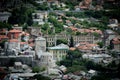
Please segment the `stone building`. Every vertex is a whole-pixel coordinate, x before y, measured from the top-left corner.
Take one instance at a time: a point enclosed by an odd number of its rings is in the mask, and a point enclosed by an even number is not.
[[[39,37],[35,39],[35,50],[36,54],[39,54],[39,51],[41,51],[45,52],[46,50],[46,39],[42,37]]]
[[[7,35],[8,35],[9,39],[19,39],[20,38],[20,34],[23,32],[21,30],[13,29],[9,31]]]
[[[43,53],[39,53],[38,57],[39,61],[39,66],[53,68],[51,67],[55,67],[55,61],[53,59],[53,54],[52,54],[48,52],[41,52]]]
[[[6,55],[18,55],[18,51],[20,51],[20,42],[16,39],[10,39],[9,41],[5,43],[5,47]]]
[[[97,38],[93,35],[95,34],[82,34],[75,36],[71,36],[73,37],[74,45],[81,42],[85,42],[94,43],[101,42],[102,40],[102,38],[101,37],[97,37]],[[44,36],[46,39],[48,46],[52,46],[56,45],[56,41],[59,39],[64,39],[68,41],[68,46],[70,42],[71,35],[63,34],[57,34],[55,35],[44,35]]]

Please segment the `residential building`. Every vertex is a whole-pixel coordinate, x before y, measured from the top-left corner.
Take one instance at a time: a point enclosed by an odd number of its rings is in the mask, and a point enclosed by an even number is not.
[[[35,24],[42,25],[46,22],[44,21],[47,21],[48,17],[46,16],[48,16],[48,12],[38,11],[32,14],[33,18],[33,21]]]
[[[43,67],[47,67],[52,68],[56,66],[55,63],[55,61],[53,59],[53,54],[52,54],[48,52],[41,52],[43,51],[39,52],[38,56],[37,54],[39,62],[39,66]]]
[[[97,71],[95,70],[90,69],[86,75],[87,80],[88,79],[90,79],[94,76],[97,75]]]
[[[19,26],[17,25],[19,24],[15,24],[14,27],[11,28],[18,30],[23,31],[23,27]]]
[[[87,42],[81,42],[77,44],[76,47],[78,49],[83,52],[90,53],[94,50],[94,52],[95,50],[97,54],[97,50],[101,50],[100,49],[98,44],[91,44]]]
[[[0,12],[0,21],[3,22],[7,22],[9,17],[11,16],[11,13],[7,12]]]
[[[13,59],[15,61],[23,63],[21,64],[25,64],[31,66],[32,66],[33,62],[33,56],[31,55],[21,55],[15,56],[17,55],[13,56],[15,55],[11,56],[0,56],[0,66],[6,66],[11,62],[9,61]]]
[[[9,41],[5,43],[5,47],[6,55],[18,55],[18,51],[20,51],[20,42],[16,39],[10,39]]]
[[[94,61],[92,62],[98,63],[102,63],[107,64],[111,62],[112,61],[112,57],[110,55],[106,54],[85,54],[81,56],[85,59],[88,59]]]
[[[0,29],[0,42],[5,41],[9,40],[8,39],[7,35],[8,31],[6,28],[2,28],[4,29]]]
[[[119,28],[118,20],[116,19],[110,19],[109,22],[108,27],[109,27],[114,30],[118,30]]]
[[[50,48],[50,46],[55,46],[56,45],[56,41],[59,39],[64,39],[68,41],[68,43],[69,45],[70,35],[64,34],[65,33],[61,34],[51,35],[44,35],[45,39],[46,37],[47,44]]]
[[[48,0],[36,0],[36,3],[41,4],[42,4]]]
[[[8,35],[9,39],[19,39],[20,38],[20,34],[23,32],[21,30],[13,29],[9,31],[7,35]]]
[[[95,43],[103,41],[102,40],[102,38],[100,37],[95,37],[94,34],[88,33],[89,34],[85,34],[75,35],[77,36],[74,35],[72,36],[73,38],[74,45],[78,44],[76,43],[84,42]],[[50,35],[44,35],[44,36],[46,39],[48,46],[51,46],[56,45],[56,41],[59,39],[64,39],[68,41],[68,46],[70,42],[71,35],[63,33],[62,34]]]
[[[90,9],[92,5],[92,0],[82,0],[84,1],[80,2],[79,7],[80,5],[80,9],[87,10],[85,9]]]
[[[41,28],[39,27],[28,27],[28,29],[27,29],[29,34],[30,34],[32,38],[36,38],[38,36],[42,35],[41,32]]]
[[[117,33],[112,30],[105,30],[104,35],[104,37],[105,45],[108,46],[110,45],[110,41],[117,36]]]
[[[8,29],[7,28],[3,28],[1,29],[0,30],[0,35],[7,35],[8,31]]]
[[[95,42],[94,35],[90,34],[85,34],[87,35],[82,34],[81,35],[75,36],[73,36],[74,44],[80,43],[81,42],[85,42],[94,43]]]
[[[110,47],[111,45],[112,47],[111,48],[116,51],[120,51],[120,38],[113,38],[111,41]]]
[[[66,57],[67,53],[68,49],[69,51],[69,46],[64,44],[59,44],[59,45],[51,47],[48,47],[48,52],[52,53],[53,54],[53,58],[55,61],[59,61],[64,59]]]

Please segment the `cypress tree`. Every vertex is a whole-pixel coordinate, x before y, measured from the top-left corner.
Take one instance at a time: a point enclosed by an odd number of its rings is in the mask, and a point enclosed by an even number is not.
[[[70,47],[74,47],[74,41],[72,36],[71,35],[70,42]]]

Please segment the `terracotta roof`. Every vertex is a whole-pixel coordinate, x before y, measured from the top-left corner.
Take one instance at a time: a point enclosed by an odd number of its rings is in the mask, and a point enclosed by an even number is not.
[[[15,29],[14,29],[9,31],[11,33],[21,33],[23,31]]]
[[[77,48],[72,47],[68,49],[70,49],[71,50],[73,51]]]
[[[78,31],[84,33],[84,32],[89,33],[94,33],[95,32],[99,34],[102,34],[102,31],[100,30],[88,29],[78,29]]]
[[[114,43],[112,44],[120,44],[120,39],[118,38],[114,38],[112,42]]]
[[[20,44],[28,44],[28,42],[20,42]]]
[[[69,28],[74,31],[77,31],[78,29],[72,26],[69,27]]]
[[[19,42],[18,39],[10,39],[9,42]]]
[[[0,35],[0,39],[9,38],[5,35]]]
[[[7,30],[5,29],[0,29],[0,33],[6,33]]]
[[[32,47],[36,45],[34,43],[30,43],[30,44],[28,45]]]
[[[21,36],[22,35],[29,36],[30,34],[26,32],[23,31],[20,35]]]
[[[96,44],[91,44],[87,42],[81,42],[83,43],[78,43],[80,44],[76,47],[79,49],[86,50],[90,50],[95,46],[99,46]]]
[[[70,20],[66,20],[66,23],[72,22]]]

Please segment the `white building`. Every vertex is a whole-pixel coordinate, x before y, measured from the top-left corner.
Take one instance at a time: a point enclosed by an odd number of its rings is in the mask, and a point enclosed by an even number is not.
[[[36,3],[41,4],[42,4],[48,0],[36,0]]]
[[[53,54],[53,58],[54,60],[59,61],[65,58],[67,54],[68,49],[69,51],[69,46],[64,44],[59,44],[59,45],[52,47],[48,47],[48,51]]]
[[[108,63],[112,61],[112,57],[110,55],[106,54],[84,54],[82,57],[86,59],[92,60],[92,61],[96,63],[100,63],[104,61],[105,59]]]
[[[11,16],[11,13],[7,12],[0,12],[0,21],[2,22],[6,21],[4,22],[7,22],[9,17]]]
[[[45,21],[47,21],[48,16],[47,18],[48,14],[47,12],[36,11],[38,12],[32,14],[33,18],[33,22],[38,24],[39,25],[43,25]]]

